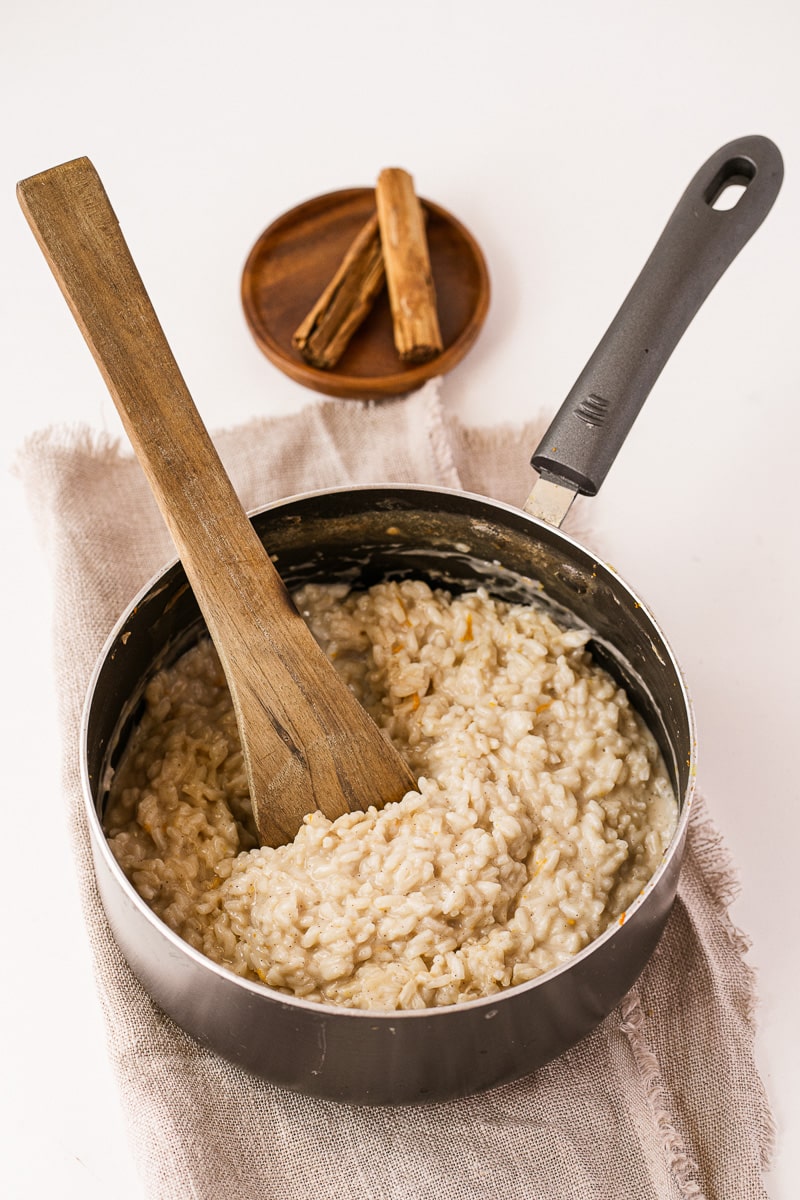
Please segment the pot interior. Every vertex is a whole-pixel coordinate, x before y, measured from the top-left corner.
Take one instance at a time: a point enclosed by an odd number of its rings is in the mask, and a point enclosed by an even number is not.
[[[412,487],[387,486],[311,494],[262,509],[251,520],[290,590],[309,582],[344,582],[363,588],[381,580],[416,577],[457,592],[484,586],[491,595],[514,602],[545,604],[559,624],[587,626],[593,634],[589,647],[597,660],[624,688],[659,742],[679,801],[690,791],[695,762],[691,710],[679,670],[661,631],[645,607],[614,572],[565,534],[510,507],[461,493]],[[144,687],[155,671],[175,660],[206,628],[179,562],[166,570],[136,601],[114,632],[97,672],[87,711],[84,751],[94,806],[101,819],[113,767],[139,714]]]

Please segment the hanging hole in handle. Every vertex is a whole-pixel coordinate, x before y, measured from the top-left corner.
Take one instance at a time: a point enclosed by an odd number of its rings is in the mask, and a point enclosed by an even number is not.
[[[727,161],[717,174],[706,192],[705,198],[708,205],[717,211],[729,211],[737,205],[745,191],[756,175],[756,167],[752,161],[742,156]]]

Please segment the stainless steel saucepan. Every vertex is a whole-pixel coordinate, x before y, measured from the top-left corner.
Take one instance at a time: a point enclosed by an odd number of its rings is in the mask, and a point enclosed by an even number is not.
[[[82,731],[82,765],[97,879],[111,929],[134,972],[164,1011],[201,1042],[267,1080],[304,1092],[356,1104],[397,1104],[450,1099],[525,1075],[577,1042],[611,1011],[641,973],[664,927],[675,896],[694,786],[695,735],[691,708],[679,667],[655,619],[635,593],[611,568],[558,528],[575,494],[594,495],[658,374],[705,297],[768,212],[780,188],[783,167],[778,149],[767,138],[755,136],[734,141],[714,154],[693,178],[629,295],[532,459],[540,475],[523,509],[450,490],[408,486],[379,486],[317,492],[274,504],[252,515],[252,521],[290,589],[309,581],[344,581],[363,587],[381,579],[414,576],[458,590],[484,586],[499,597],[552,604],[558,618],[590,628],[592,653],[627,690],[660,743],[681,805],[678,826],[664,862],[623,920],[560,968],[488,998],[430,1010],[381,1013],[344,1009],[291,997],[244,980],[207,959],[172,933],[134,892],[109,850],[101,825],[107,781],[138,713],[145,682],[204,632],[200,614],[180,563],[172,564],[149,583],[119,620],[98,663],[88,695]],[[744,187],[734,208],[718,205],[719,196],[734,185]]]

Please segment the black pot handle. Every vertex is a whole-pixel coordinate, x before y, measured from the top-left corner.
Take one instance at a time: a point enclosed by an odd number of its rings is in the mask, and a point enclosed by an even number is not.
[[[769,212],[780,190],[784,166],[777,146],[765,136],[749,136],[731,142],[719,149],[698,171],[681,198],[651,254],[604,337],[568,395],[530,461],[544,480],[589,496],[597,492],[664,365],[706,297]],[[731,184],[745,187],[732,208],[713,207]]]

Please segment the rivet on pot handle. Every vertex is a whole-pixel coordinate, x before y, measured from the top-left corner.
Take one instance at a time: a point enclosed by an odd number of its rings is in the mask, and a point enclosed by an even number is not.
[[[530,461],[540,476],[523,508],[531,514],[559,527],[577,494],[596,494],[664,365],[706,297],[766,216],[775,201],[783,179],[782,154],[770,139],[758,135],[741,138],[724,145],[701,167],[685,191],[645,265],[610,326],[549,427]],[[731,184],[745,187],[732,208],[714,207]]]

